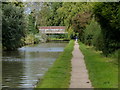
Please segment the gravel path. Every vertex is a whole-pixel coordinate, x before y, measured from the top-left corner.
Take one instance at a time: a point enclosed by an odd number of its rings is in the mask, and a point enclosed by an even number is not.
[[[71,60],[72,65],[71,78],[70,84],[70,88],[92,88],[91,82],[90,82],[87,69],[86,68],[85,62],[84,61],[84,57],[79,48],[79,44],[75,41],[74,49],[72,53],[73,55],[72,62]]]

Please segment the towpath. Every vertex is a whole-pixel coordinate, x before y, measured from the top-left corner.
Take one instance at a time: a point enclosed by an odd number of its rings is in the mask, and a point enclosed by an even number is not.
[[[73,55],[73,57],[71,61],[72,65],[71,78],[70,84],[70,88],[92,88],[91,82],[90,82],[87,69],[86,70],[85,60],[84,62],[84,57],[79,48],[79,45],[77,41],[75,41],[74,49],[72,53]]]

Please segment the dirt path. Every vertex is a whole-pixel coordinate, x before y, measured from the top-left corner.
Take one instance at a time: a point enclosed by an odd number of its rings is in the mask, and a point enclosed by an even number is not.
[[[83,55],[79,49],[79,45],[75,40],[75,44],[73,52],[72,51],[73,57],[71,62],[72,64],[72,70],[71,75],[70,88],[92,88],[91,82],[90,81],[88,77],[88,73],[86,68],[84,60],[84,56]]]

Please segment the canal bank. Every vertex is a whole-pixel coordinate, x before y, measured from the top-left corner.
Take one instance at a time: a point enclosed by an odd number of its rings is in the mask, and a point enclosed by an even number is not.
[[[45,74],[41,82],[38,82],[37,86],[34,88],[68,88],[69,86],[70,77],[71,73],[70,74],[71,70],[71,64],[72,54],[74,43],[74,42],[72,39],[67,46],[66,46],[64,50],[58,58],[54,63],[50,69],[49,67],[49,69]]]

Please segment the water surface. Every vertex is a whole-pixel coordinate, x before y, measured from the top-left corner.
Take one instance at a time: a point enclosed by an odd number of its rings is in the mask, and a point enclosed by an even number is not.
[[[51,42],[49,43],[43,43],[35,45],[27,46],[20,48],[16,51],[5,51],[3,52],[2,63],[2,87],[19,88],[33,88],[36,84],[43,76],[44,74],[53,63],[58,57],[60,53],[64,50],[64,46],[65,47],[67,43],[65,41],[64,43],[58,42]]]

